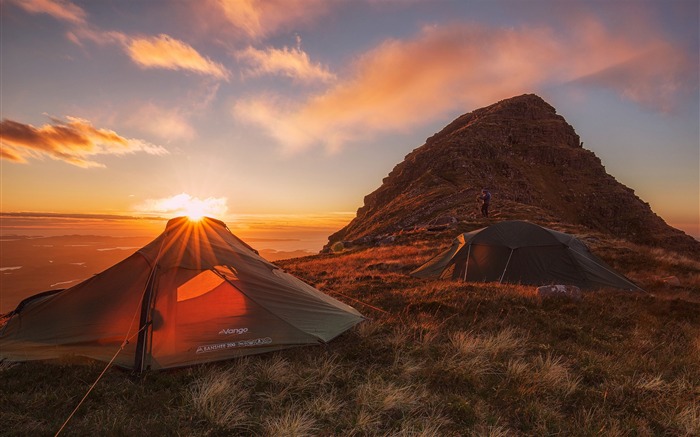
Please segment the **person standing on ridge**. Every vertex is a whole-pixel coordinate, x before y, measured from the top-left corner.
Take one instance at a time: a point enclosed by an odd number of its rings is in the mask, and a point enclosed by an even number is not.
[[[489,189],[483,188],[482,193],[479,197],[479,198],[482,202],[481,211],[483,217],[488,217],[488,210],[491,198],[491,193],[487,190]]]

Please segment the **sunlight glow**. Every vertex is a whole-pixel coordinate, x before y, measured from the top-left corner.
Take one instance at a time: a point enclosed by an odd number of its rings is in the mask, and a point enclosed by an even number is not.
[[[200,202],[196,202],[191,204],[185,205],[184,210],[185,215],[187,216],[190,221],[198,221],[202,219],[206,214],[204,206]]]
[[[178,216],[186,216],[193,221],[197,221],[207,216],[215,218],[222,218],[226,213],[228,209],[226,198],[210,198],[201,199],[190,195],[186,193],[182,193],[170,197],[158,199],[149,199],[141,204],[136,206],[135,209],[140,212],[167,215],[171,217]]]

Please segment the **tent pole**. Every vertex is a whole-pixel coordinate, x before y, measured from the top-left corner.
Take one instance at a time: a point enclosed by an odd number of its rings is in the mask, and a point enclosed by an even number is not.
[[[467,281],[467,277],[468,267],[470,257],[471,243],[468,246],[468,252],[465,264],[465,270],[464,275],[463,282],[466,282]]]
[[[503,279],[510,261],[514,250],[515,249],[511,249],[511,251],[505,267],[504,266],[504,270],[499,281],[499,283],[502,283]]]
[[[151,309],[153,292],[157,268],[159,268],[155,265],[148,281],[141,305],[141,311],[139,323],[139,333],[136,346],[135,355],[134,369],[138,374],[142,373],[145,367],[145,358],[147,346],[147,342],[148,330],[147,325],[151,323]]]

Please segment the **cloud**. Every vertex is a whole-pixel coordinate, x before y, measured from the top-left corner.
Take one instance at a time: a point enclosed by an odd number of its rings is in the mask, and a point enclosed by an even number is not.
[[[203,199],[198,198],[186,193],[181,193],[169,197],[153,199],[148,199],[133,207],[134,211],[143,214],[153,214],[171,216],[194,216],[199,217],[203,216],[222,217],[228,212],[227,198],[223,197],[219,198],[210,197]]]
[[[262,50],[250,47],[236,53],[237,58],[249,64],[250,68],[244,70],[243,75],[248,76],[277,75],[284,76],[305,82],[313,82],[317,81],[328,82],[335,80],[335,75],[325,67],[317,63],[312,64],[307,53],[298,48],[291,49],[286,47],[282,49],[268,48]]]
[[[68,21],[73,25],[66,33],[67,39],[80,47],[84,47],[83,41],[87,41],[100,45],[119,45],[133,62],[143,68],[156,68],[188,71],[222,80],[228,80],[230,73],[223,65],[204,56],[188,44],[165,34],[148,37],[133,37],[118,31],[105,31],[86,22],[86,13],[80,8],[71,3],[58,0],[10,0],[26,10],[35,13],[43,12],[63,20]]]
[[[326,0],[213,0],[213,13],[218,15],[222,12],[226,21],[242,32],[248,37],[254,39],[262,38],[271,34],[278,30],[301,24],[313,22],[321,16],[325,15],[331,3]]]
[[[593,17],[581,18],[571,46],[572,51],[584,54],[571,59],[571,83],[609,89],[634,102],[651,109],[667,113],[674,112],[683,96],[697,94],[698,86],[698,53],[688,54],[668,40],[661,33],[653,31],[654,25],[638,19],[637,28],[621,34],[614,34]],[[643,28],[644,33],[636,34]]]
[[[28,12],[36,14],[42,13],[50,15],[57,19],[70,22],[76,24],[84,23],[87,15],[83,9],[69,1],[61,0],[10,0],[10,2],[15,4]]]
[[[453,26],[441,28],[433,27],[425,28],[417,38],[407,41],[389,40],[359,58],[353,67],[351,75],[321,94],[313,96],[299,106],[291,107],[269,96],[238,101],[234,108],[234,114],[242,119],[271,129],[270,133],[281,143],[285,152],[294,152],[316,145],[322,145],[330,152],[336,151],[345,144],[377,133],[399,131],[430,121],[457,107],[478,101],[490,101],[518,93],[536,81],[539,69],[529,67],[530,63],[547,62],[553,55],[549,36],[537,31],[532,34],[519,34],[507,31],[494,35],[493,29],[475,26]],[[527,45],[538,47],[540,53],[535,56],[520,49]]]
[[[580,81],[606,87],[638,103],[653,106],[659,110],[668,110],[679,97],[680,83],[697,90],[697,80],[693,81],[694,61],[653,31],[642,39],[608,30],[595,19],[581,24],[580,28],[562,33],[545,26],[507,29],[469,24],[456,24],[440,27],[426,27],[412,40],[388,40],[358,58],[349,75],[339,80],[322,94],[313,95],[301,103],[285,102],[269,95],[240,100],[232,107],[235,117],[269,130],[269,134],[283,146],[283,152],[292,153],[320,145],[330,152],[336,151],[348,143],[385,132],[403,131],[438,119],[453,111],[485,104],[555,84],[565,84]]]
[[[132,37],[121,32],[96,29],[86,25],[74,28],[67,32],[67,38],[76,45],[83,47],[83,42],[88,41],[100,45],[119,45],[135,64],[143,68],[152,69],[158,68],[162,69],[190,71],[202,75],[212,77],[218,80],[228,80],[230,73],[226,67],[202,55],[195,49],[186,43],[164,34],[150,37]]]
[[[127,53],[134,62],[144,68],[161,68],[175,70],[185,70],[226,80],[230,77],[228,70],[222,65],[202,56],[194,48],[183,42],[161,33],[158,37],[140,38],[133,38],[128,44]]]
[[[139,139],[127,139],[110,130],[94,128],[88,121],[73,117],[67,117],[68,123],[55,119],[51,125],[47,124],[39,128],[4,118],[0,123],[0,143],[3,149],[2,158],[14,162],[25,163],[30,159],[40,158],[44,156],[63,161],[76,166],[85,168],[106,166],[88,158],[97,155],[121,155],[142,152],[153,155],[163,155],[169,153],[164,148]]]
[[[20,163],[25,163],[26,161],[22,156],[21,154],[15,152],[8,148],[4,147],[0,149],[0,159],[4,159],[10,161]]]
[[[126,50],[131,39],[129,36],[121,32],[115,31],[106,31],[94,28],[88,25],[82,25],[73,28],[66,33],[67,38],[76,45],[83,47],[83,41],[88,41],[100,45],[114,44],[122,46]]]
[[[187,140],[193,139],[196,135],[196,131],[188,120],[188,114],[177,108],[163,108],[150,103],[136,110],[127,118],[126,123],[130,126],[136,127],[140,130],[156,136],[164,140],[182,139]]]

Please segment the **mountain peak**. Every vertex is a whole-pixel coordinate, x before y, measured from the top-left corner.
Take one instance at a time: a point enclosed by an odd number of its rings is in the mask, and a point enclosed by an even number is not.
[[[329,238],[329,244],[341,240],[353,240],[410,229],[447,215],[461,221],[479,219],[477,196],[483,187],[488,187],[493,195],[492,208],[500,219],[513,219],[570,224],[605,233],[637,243],[670,247],[675,250],[700,254],[700,244],[689,236],[669,226],[627,187],[606,172],[599,158],[591,151],[584,149],[579,136],[554,107],[535,94],[524,94],[492,104],[460,116],[413,151],[389,173],[379,188],[365,197],[364,203],[351,223]]]
[[[451,136],[459,136],[464,130],[468,130],[467,134],[474,140],[487,140],[478,136],[474,138],[474,133],[478,130],[483,131],[483,135],[497,135],[489,141],[505,143],[515,147],[534,146],[542,144],[555,145],[565,147],[581,147],[580,138],[562,116],[556,114],[556,109],[536,94],[525,94],[503,100],[488,106],[460,116],[438,133],[427,140],[426,144],[442,141]],[[528,125],[530,129],[523,129]]]

